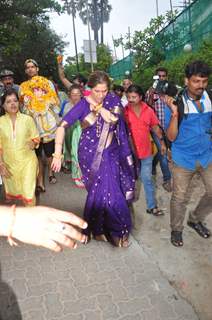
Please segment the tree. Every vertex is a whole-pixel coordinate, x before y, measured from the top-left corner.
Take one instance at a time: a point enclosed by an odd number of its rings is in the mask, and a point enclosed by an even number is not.
[[[53,0],[0,0],[0,13],[1,11],[0,20],[0,25],[7,22],[9,19],[11,23],[14,17],[21,16],[31,18],[33,19],[36,18],[42,19],[43,17],[45,21],[47,17],[46,14],[50,11],[55,11],[59,13],[61,11],[61,7],[57,1]]]
[[[112,63],[113,61],[110,48],[107,46],[103,44],[101,44],[97,46],[97,63],[95,67],[95,69],[101,70],[107,72],[109,67]]]
[[[148,27],[147,27],[142,31],[135,31],[132,39],[129,37],[129,33],[126,34],[125,38],[121,37],[117,39],[114,39],[114,46],[117,47],[121,45],[124,48],[134,52],[134,60],[136,65],[140,68],[145,65],[146,66],[152,65],[156,64],[164,58],[164,51],[168,44],[174,41],[173,34],[169,35],[170,34],[160,34],[160,30],[161,30],[177,16],[177,12],[176,10],[173,12],[168,11],[165,15],[161,15],[156,18],[151,19]]]
[[[6,1],[0,1],[0,9],[3,14],[1,14],[0,35],[0,44],[2,61],[1,68],[8,68],[14,71],[16,76],[16,81],[20,82],[24,80],[24,72],[23,67],[24,61],[28,58],[33,58],[38,61],[42,75],[57,77],[56,54],[62,53],[65,46],[66,45],[55,32],[50,29],[49,24],[49,18],[46,14],[51,10],[57,10],[58,13],[61,9],[61,8],[57,2],[52,0],[31,0],[27,1],[19,0],[8,0]]]
[[[160,61],[160,64],[159,64],[145,68],[140,73],[140,69],[138,72],[133,72],[133,80],[135,83],[142,84],[143,89],[146,90],[152,85],[153,81],[152,77],[157,67],[160,66],[167,68],[169,77],[169,80],[181,86],[185,85],[184,84],[184,80],[185,74],[184,70],[186,65],[192,61],[197,60],[201,60],[208,64],[212,69],[212,39],[208,37],[208,40],[204,40],[202,44],[199,49],[195,52],[186,53],[184,52],[174,58],[174,59],[166,61]],[[209,84],[211,88],[212,85],[212,74],[209,79]]]
[[[100,70],[105,71],[107,72],[109,67],[112,63],[112,58],[111,51],[109,47],[103,44],[101,44],[97,46],[97,64],[95,64],[95,70]],[[76,63],[74,57],[69,57],[66,59],[65,72],[65,73],[68,79],[70,79],[79,72],[77,72]],[[88,77],[90,73],[90,63],[86,63],[84,60],[84,54],[80,54],[79,56],[79,60],[80,72],[82,74],[86,77]]]
[[[76,74],[78,74],[77,68],[76,66],[76,62],[74,57],[69,57],[66,59],[66,63],[64,67],[66,76],[70,81]],[[85,63],[84,58],[84,54],[80,53],[79,56],[79,62],[80,74],[81,74],[86,77],[88,77],[90,73],[90,65],[89,63]]]
[[[76,56],[75,55],[77,71],[79,72],[78,52],[77,46],[76,33],[75,23],[76,13],[78,2],[77,0],[62,0],[64,3],[63,10],[67,11],[68,14],[72,16],[73,29],[74,37],[75,52]]]
[[[112,6],[110,5],[108,0],[92,0],[91,2],[87,3],[87,1],[82,0],[78,0],[78,7],[79,15],[81,19],[84,24],[87,24],[88,16],[91,26],[92,30],[94,31],[94,38],[96,41],[98,45],[99,43],[99,39],[98,32],[101,27],[103,33],[103,23],[109,21],[110,13],[112,9]],[[101,38],[102,42],[103,42],[103,34]]]

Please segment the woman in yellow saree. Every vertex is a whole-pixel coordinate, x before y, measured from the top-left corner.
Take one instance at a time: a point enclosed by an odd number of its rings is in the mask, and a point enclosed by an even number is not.
[[[9,90],[2,96],[2,104],[6,113],[0,119],[0,175],[2,176],[7,200],[20,200],[27,206],[32,206],[36,204],[35,191],[36,181],[38,170],[38,162],[34,150],[39,144],[39,136],[34,121],[30,116],[19,113],[19,102],[17,94],[13,90]]]

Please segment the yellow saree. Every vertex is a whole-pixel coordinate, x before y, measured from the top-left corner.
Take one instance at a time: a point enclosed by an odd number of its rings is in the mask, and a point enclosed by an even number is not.
[[[3,160],[11,174],[10,178],[3,178],[3,182],[5,187],[6,199],[18,199],[23,201],[25,205],[35,205],[35,190],[38,167],[37,158],[34,151],[29,148],[28,143],[30,140],[39,141],[39,135],[34,121],[30,116],[22,114],[18,112],[15,124],[15,128],[13,130],[12,122],[8,114],[0,117],[0,150],[2,153]]]

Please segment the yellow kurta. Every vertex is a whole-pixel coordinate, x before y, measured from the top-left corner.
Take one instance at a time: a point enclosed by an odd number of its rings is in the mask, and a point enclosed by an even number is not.
[[[31,205],[35,203],[35,195],[36,179],[38,171],[38,161],[34,150],[31,150],[27,144],[31,140],[37,140],[39,136],[34,120],[30,116],[22,114],[18,111],[15,125],[15,129],[13,130],[12,122],[8,114],[0,117],[0,148],[3,154],[3,160],[12,175],[10,178],[3,178],[5,189],[7,199],[20,199],[26,204]]]

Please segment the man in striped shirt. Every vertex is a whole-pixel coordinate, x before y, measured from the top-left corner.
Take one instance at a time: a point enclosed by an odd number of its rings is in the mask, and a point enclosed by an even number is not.
[[[158,151],[153,160],[153,169],[152,171],[153,175],[156,175],[156,167],[159,161],[163,177],[163,186],[166,191],[170,192],[172,191],[171,182],[171,174],[169,169],[167,155],[162,155],[161,152],[160,147],[160,143],[155,135],[153,133],[153,138],[156,145],[158,149]],[[147,91],[146,96],[146,100],[147,104],[153,108],[159,120],[161,128],[164,130],[165,128],[165,107],[166,105],[161,94],[156,93],[153,87],[152,87]],[[155,73],[159,78],[159,80],[167,80],[168,74],[167,68],[159,67],[160,68],[156,69]]]

